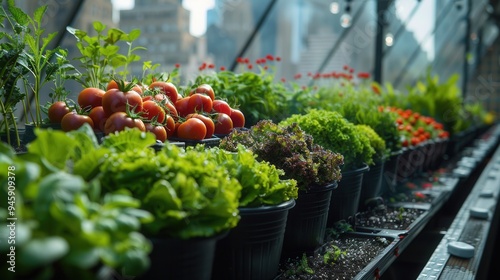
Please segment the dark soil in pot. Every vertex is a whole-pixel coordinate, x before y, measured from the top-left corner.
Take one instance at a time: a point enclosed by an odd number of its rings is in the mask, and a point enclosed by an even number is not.
[[[362,227],[379,228],[395,230],[404,230],[408,229],[413,222],[425,212],[425,210],[413,208],[403,208],[387,207],[381,204],[378,208],[364,212],[358,213],[356,217],[356,227]]]
[[[280,268],[280,275],[274,280],[291,279],[352,279],[389,245],[390,241],[384,238],[378,237],[371,238],[357,237],[346,235],[342,235],[340,238],[334,239],[327,242],[324,247],[329,261],[325,264],[325,253],[308,256],[304,255],[300,258],[293,259],[283,264]],[[334,260],[335,255],[339,256]]]

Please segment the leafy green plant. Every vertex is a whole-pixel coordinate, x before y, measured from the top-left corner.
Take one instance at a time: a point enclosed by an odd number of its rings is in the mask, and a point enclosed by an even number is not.
[[[299,261],[299,265],[294,269],[287,270],[286,273],[288,275],[302,275],[300,274],[312,275],[315,273],[313,269],[309,266],[307,255],[304,253]]]
[[[311,135],[316,143],[327,149],[343,155],[345,164],[341,170],[349,170],[361,167],[364,164],[372,164],[373,160],[372,158],[375,151],[371,146],[368,137],[358,131],[355,126],[344,118],[337,112],[324,110],[312,109],[307,114],[299,115],[294,115],[284,120],[280,124],[285,125],[289,125],[296,122],[306,133]]]
[[[242,186],[241,195],[239,203],[239,207],[255,207],[267,205],[275,205],[292,199],[296,199],[298,195],[297,181],[290,179],[280,179],[284,174],[283,170],[278,169],[273,165],[265,161],[258,161],[255,154],[251,150],[247,150],[244,146],[239,145],[235,154],[216,147],[207,150],[208,155],[212,155],[217,163],[226,168],[229,172],[231,177],[237,179]]]
[[[112,269],[123,275],[141,275],[149,266],[148,255],[151,249],[149,242],[139,231],[142,223],[152,222],[152,214],[139,209],[140,202],[126,193],[100,194],[99,181],[85,182],[81,177],[59,170],[39,155],[29,153],[22,158],[16,156],[0,143],[3,156],[0,159],[0,166],[6,170],[11,170],[11,174],[3,173],[0,177],[3,186],[8,186],[7,182],[12,180],[7,176],[15,176],[15,207],[5,199],[0,204],[0,215],[2,219],[0,235],[5,240],[11,235],[5,221],[14,214],[17,219],[15,223],[16,231],[15,249],[16,261],[14,274],[7,270],[8,263],[2,263],[1,279],[14,279],[14,275],[31,279],[58,279],[71,277],[77,279],[95,279],[100,271]],[[0,252],[7,254],[13,249],[6,243],[0,243]],[[6,187],[0,190],[2,197],[7,197],[8,192]],[[39,135],[42,139],[45,135]]]
[[[326,251],[323,256],[323,262],[326,264],[334,264],[341,258],[347,255],[347,250],[341,250],[338,246],[334,245],[332,245],[326,249]]]
[[[374,129],[367,125],[358,124],[356,127],[360,132],[368,137],[370,144],[370,146],[374,149],[375,153],[373,155],[372,159],[373,163],[376,163],[384,161],[388,156],[389,155],[389,151],[386,147],[385,142],[375,131]]]
[[[21,61],[26,47],[24,38],[27,32],[26,24],[28,20],[23,15],[22,11],[15,6],[14,1],[7,1],[7,11],[2,4],[0,7],[0,26],[2,29],[0,32],[0,112],[1,116],[0,125],[0,132],[6,133],[7,143],[17,147],[21,145],[17,123],[14,112],[17,104],[23,100],[25,95],[17,85],[18,80],[22,78],[27,72],[27,69],[23,67]],[[15,139],[11,139],[10,130],[13,130]],[[4,25],[5,20],[9,25]],[[3,30],[10,30],[9,32]]]
[[[236,151],[239,144],[243,145],[255,153],[259,160],[268,162],[285,171],[284,177],[296,180],[300,191],[307,191],[314,188],[323,188],[325,185],[333,183],[341,178],[341,174],[340,169],[343,163],[343,159],[342,155],[333,152],[313,143],[313,138],[307,134],[296,124],[292,124],[288,126],[281,126],[269,120],[262,120],[248,130],[239,131],[235,131],[221,141],[220,147],[232,151]]]
[[[332,226],[334,227],[328,228],[326,229],[326,233],[328,237],[328,239],[335,239],[339,238],[342,234],[349,232],[353,232],[354,231],[351,225],[344,220],[342,220],[337,222]]]
[[[78,59],[83,69],[82,76],[79,82],[85,87],[105,88],[105,85],[117,75],[123,80],[127,80],[131,81],[133,78],[129,76],[129,65],[140,60],[140,56],[135,53],[140,50],[146,50],[142,46],[132,47],[133,43],[140,35],[140,29],[133,29],[129,34],[117,28],[111,28],[105,33],[107,26],[96,20],[93,24],[94,31],[98,34],[95,36],[91,36],[84,31],[67,26],[67,31],[75,36],[77,40],[77,46],[81,54]],[[127,48],[125,52],[120,53],[120,43],[126,44]],[[118,73],[116,69],[121,69]],[[149,68],[154,67],[151,64]]]

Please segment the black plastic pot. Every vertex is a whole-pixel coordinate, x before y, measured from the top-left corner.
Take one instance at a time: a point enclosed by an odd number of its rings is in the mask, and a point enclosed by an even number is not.
[[[259,280],[273,279],[277,274],[283,245],[283,241],[289,210],[295,206],[295,201],[291,200],[274,206],[266,206],[251,208],[239,208],[241,219],[236,227],[231,230],[227,236],[219,241],[217,245],[212,279],[239,280],[248,280],[252,279]]]
[[[217,241],[226,234],[205,238],[195,238],[186,240],[169,238],[150,238],[153,248],[150,254],[151,265],[150,268],[140,279],[165,279],[188,280],[210,280],[213,266],[215,249]]]
[[[384,172],[385,161],[381,161],[370,167],[369,171],[364,174],[362,184],[359,202],[359,206],[358,211],[362,211],[366,210],[371,201],[376,198],[381,196],[381,191]]]
[[[383,195],[390,192],[394,192],[396,183],[397,171],[400,159],[403,152],[406,148],[404,148],[398,151],[392,152],[387,161],[385,162],[384,167],[381,184],[381,194]]]
[[[342,172],[342,178],[338,184],[338,187],[332,191],[332,196],[328,216],[327,227],[331,227],[337,222],[342,220],[349,221],[353,219],[358,210],[362,184],[364,174],[369,171],[369,167],[365,164],[363,167],[353,170]]]
[[[296,201],[296,206],[290,210],[286,227],[283,249],[282,259],[291,258],[302,255],[302,253],[310,254],[323,245],[332,192],[337,186],[336,182],[325,187],[305,192],[300,192]]]
[[[25,124],[25,131],[23,139],[23,142],[26,144],[33,142],[36,138],[35,130],[37,127],[33,124]],[[48,124],[41,124],[39,127],[42,128],[50,128],[56,130],[61,130],[61,124],[57,123],[50,123]]]

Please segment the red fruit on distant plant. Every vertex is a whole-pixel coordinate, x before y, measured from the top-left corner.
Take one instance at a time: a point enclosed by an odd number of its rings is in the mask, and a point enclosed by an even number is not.
[[[233,127],[235,128],[238,127],[244,127],[245,123],[245,117],[243,113],[239,110],[237,109],[231,109],[231,113],[230,117],[233,123]]]
[[[81,115],[76,112],[70,112],[63,117],[61,121],[61,129],[66,132],[69,131],[75,130],[79,128],[84,124],[87,123],[92,127],[94,127],[94,123],[90,117],[85,115]]]
[[[89,87],[84,89],[79,93],[78,98],[77,100],[80,107],[86,110],[89,110],[93,108],[98,106],[102,106],[102,100],[103,96],[105,93],[105,91],[98,88]]]
[[[58,102],[54,102],[49,108],[48,111],[48,117],[51,123],[61,123],[62,118],[67,114],[71,111],[70,110],[67,106],[65,102],[61,101],[56,101]]]

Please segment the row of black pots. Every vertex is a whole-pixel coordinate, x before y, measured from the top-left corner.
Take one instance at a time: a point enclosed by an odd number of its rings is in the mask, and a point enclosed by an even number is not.
[[[207,239],[196,239],[193,245],[189,241],[153,239],[152,267],[142,279],[199,279],[203,280],[216,279],[255,279],[262,280],[276,278],[281,261],[299,256],[304,253],[309,254],[313,253],[323,245],[326,229],[338,221],[354,217],[357,212],[363,174],[368,170],[368,166],[356,170],[345,172],[341,181],[337,184],[332,184],[321,189],[307,192],[300,192],[297,200],[288,201],[275,206],[268,206],[253,208],[239,208],[241,218],[237,226],[231,230],[225,235]],[[194,246],[203,241],[209,243],[201,246],[203,253],[197,252]]]

